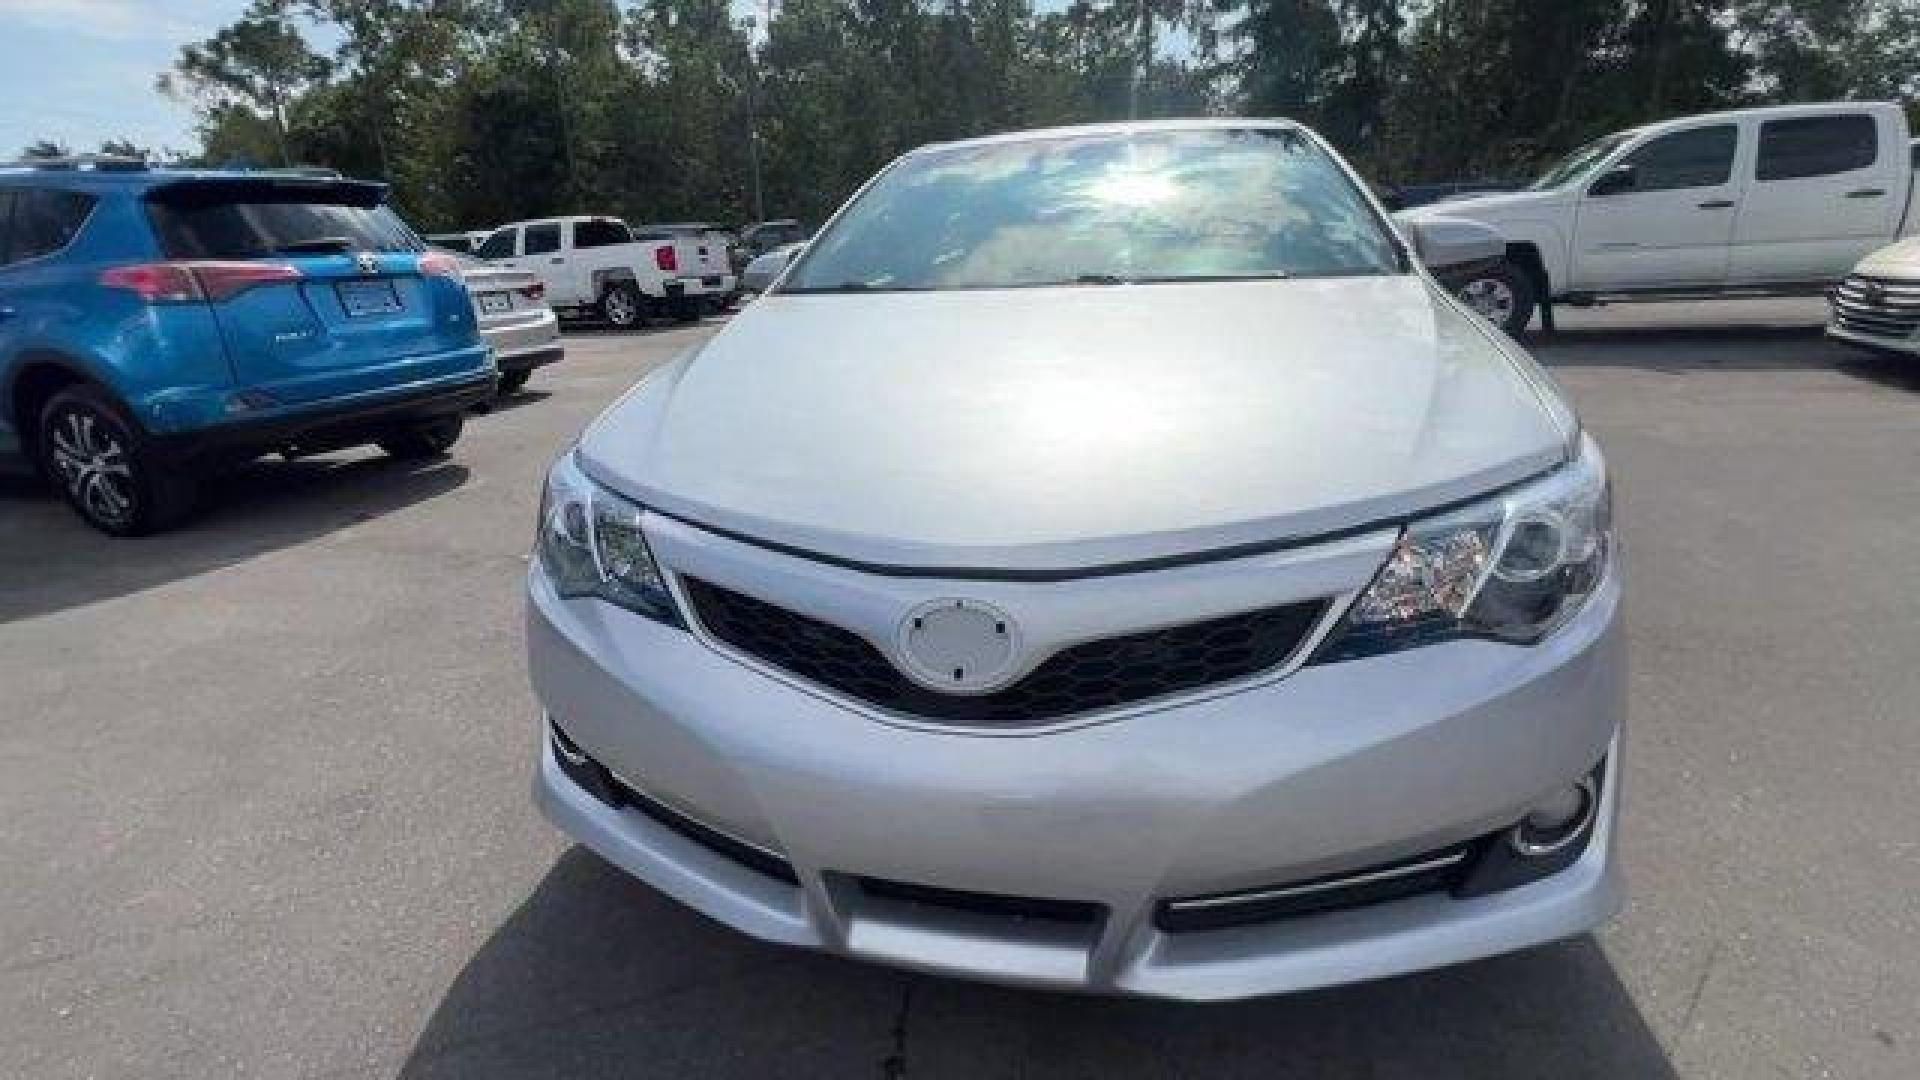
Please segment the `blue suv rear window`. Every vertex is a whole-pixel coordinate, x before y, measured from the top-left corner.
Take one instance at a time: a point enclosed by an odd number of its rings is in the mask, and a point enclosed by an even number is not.
[[[267,184],[209,184],[160,189],[148,197],[148,213],[163,252],[170,258],[249,258],[298,253],[311,254],[331,246],[343,250],[414,251],[421,247],[416,237],[389,207],[369,199],[363,186],[283,188]]]

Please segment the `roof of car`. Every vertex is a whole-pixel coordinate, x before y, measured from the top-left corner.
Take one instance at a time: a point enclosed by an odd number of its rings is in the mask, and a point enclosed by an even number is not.
[[[11,186],[47,186],[81,189],[124,189],[141,190],[184,183],[230,181],[267,181],[291,184],[311,183],[317,185],[344,184],[385,189],[387,185],[376,182],[348,179],[331,169],[208,169],[148,165],[133,159],[85,155],[70,158],[32,159],[0,163],[0,184]]]
[[[1618,132],[1624,134],[1658,131],[1674,126],[1716,121],[1734,121],[1753,118],[1775,118],[1824,115],[1838,111],[1878,113],[1901,112],[1901,107],[1895,103],[1874,101],[1827,101],[1768,106],[1760,106],[1706,113],[1685,114],[1651,122]]]
[[[600,214],[585,214],[583,215],[565,215],[544,217],[507,222],[497,227],[492,231],[504,229],[546,224],[587,222],[592,221],[602,221],[619,222],[623,220],[615,216]]]
[[[1139,121],[1093,123],[1006,132],[969,139],[930,144],[919,150],[1038,141],[1087,136],[1103,136],[1187,130],[1296,129],[1301,126],[1293,120],[1282,118],[1220,117],[1189,117]]]

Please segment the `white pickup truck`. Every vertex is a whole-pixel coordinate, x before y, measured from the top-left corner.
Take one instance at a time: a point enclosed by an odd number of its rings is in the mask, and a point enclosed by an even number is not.
[[[495,230],[474,252],[479,259],[534,273],[544,282],[548,304],[564,314],[595,314],[621,329],[641,325],[650,315],[663,314],[685,322],[722,309],[735,292],[736,283],[725,248],[697,236],[669,235],[642,240],[620,219],[601,216],[571,216],[512,223]]]
[[[1552,304],[1690,296],[1819,293],[1839,282],[1864,254],[1920,229],[1920,199],[1906,119],[1899,106],[1888,103],[1839,103],[1784,106],[1684,117],[1609,135],[1571,153],[1523,191],[1453,199],[1401,213],[1406,222],[1442,217],[1475,221],[1500,231],[1507,239],[1507,258],[1455,282],[1463,299],[1490,320],[1517,335],[1537,310],[1551,329]]]

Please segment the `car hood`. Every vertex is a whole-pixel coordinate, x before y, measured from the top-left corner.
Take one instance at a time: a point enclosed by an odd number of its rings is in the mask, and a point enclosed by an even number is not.
[[[1864,258],[1855,268],[1855,272],[1873,276],[1901,278],[1920,278],[1920,236],[1915,236],[1874,251]]]
[[[659,511],[725,532],[852,562],[899,568],[1056,572],[1182,557],[1375,525],[1524,479],[1562,462],[1575,432],[1571,416],[1539,369],[1417,275],[1368,278],[911,293],[772,295],[750,306],[702,348],[654,373],[590,427],[579,448],[580,466],[602,483]]]
[[[1521,191],[1505,193],[1493,193],[1445,200],[1400,212],[1396,217],[1405,221],[1449,217],[1485,222],[1525,218],[1545,209],[1558,206],[1567,196],[1558,191]]]

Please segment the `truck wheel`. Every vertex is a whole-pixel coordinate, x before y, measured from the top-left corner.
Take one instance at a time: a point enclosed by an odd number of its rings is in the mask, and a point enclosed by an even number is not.
[[[38,434],[44,466],[73,509],[91,526],[107,534],[122,537],[144,535],[166,529],[193,509],[196,487],[194,477],[157,459],[144,434],[124,416],[116,402],[102,390],[82,383],[59,391],[42,408]]]
[[[1532,276],[1524,269],[1510,260],[1505,260],[1486,269],[1470,273],[1458,282],[1455,292],[1468,306],[1512,337],[1519,337],[1531,320],[1538,301]]]
[[[391,457],[403,460],[420,460],[444,455],[459,439],[464,429],[464,416],[456,413],[449,416],[393,431],[379,441],[380,448]]]
[[[644,324],[645,305],[644,300],[636,287],[629,282],[618,282],[608,286],[600,302],[600,312],[605,321],[617,328],[624,330],[637,328]]]

